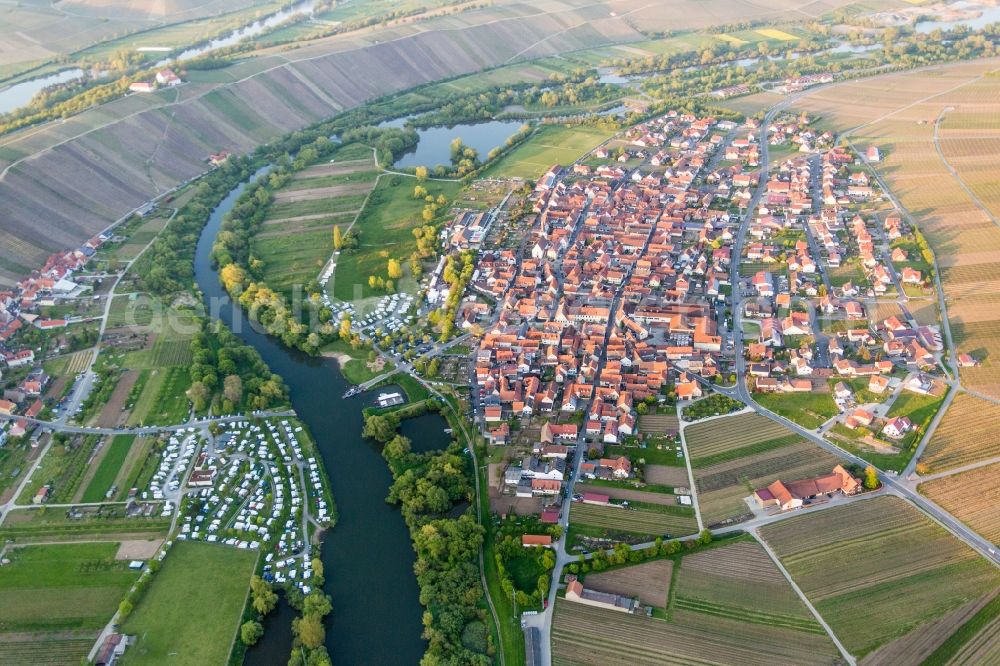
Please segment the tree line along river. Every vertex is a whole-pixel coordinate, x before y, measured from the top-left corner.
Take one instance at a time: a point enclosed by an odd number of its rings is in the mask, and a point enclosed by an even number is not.
[[[418,589],[413,570],[415,557],[406,526],[398,509],[384,502],[393,479],[376,443],[361,438],[367,396],[341,399],[348,386],[332,359],[312,357],[285,347],[278,341],[252,329],[242,310],[233,305],[219,282],[211,260],[211,249],[222,220],[248,183],[237,186],[213,212],[198,241],[195,258],[195,277],[213,317],[218,317],[244,341],[256,348],[271,370],[283,377],[289,388],[293,407],[313,434],[329,476],[339,515],[336,526],[324,535],[321,552],[325,573],[324,591],[332,597],[333,611],[327,619],[326,647],[334,664],[418,664],[424,651]],[[265,623],[266,631],[262,640],[247,652],[245,665],[260,666],[287,663],[292,641],[290,624],[295,612],[283,605]],[[447,445],[443,418],[432,414],[421,427],[408,429],[416,452]]]

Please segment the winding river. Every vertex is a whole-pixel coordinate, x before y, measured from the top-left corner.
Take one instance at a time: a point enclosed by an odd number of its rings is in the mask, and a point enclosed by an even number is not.
[[[327,647],[334,664],[417,664],[424,650],[418,590],[413,570],[415,558],[406,526],[398,509],[384,502],[392,477],[376,445],[361,438],[362,409],[371,399],[369,395],[342,400],[347,385],[332,359],[315,358],[283,347],[279,342],[251,328],[242,311],[233,307],[218,281],[210,259],[211,247],[225,213],[231,209],[246,184],[236,187],[214,211],[200,237],[196,249],[195,276],[213,316],[219,318],[243,340],[257,349],[272,371],[281,375],[289,386],[293,407],[313,433],[330,477],[339,517],[335,528],[326,533],[321,550],[326,579],[324,590],[332,596],[333,610],[327,621]],[[264,639],[248,652],[245,663],[251,666],[286,664],[292,643],[289,625],[294,613],[284,606],[268,621]],[[406,433],[414,440],[414,450],[433,448],[447,443],[441,416],[422,417],[421,428],[408,428]]]

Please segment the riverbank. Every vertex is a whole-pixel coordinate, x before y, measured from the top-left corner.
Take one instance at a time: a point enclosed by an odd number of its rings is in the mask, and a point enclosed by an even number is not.
[[[336,527],[326,533],[317,551],[327,573],[322,590],[331,596],[334,610],[325,621],[327,651],[334,663],[418,664],[425,650],[417,585],[413,575],[414,553],[401,512],[384,501],[393,478],[376,445],[361,439],[362,409],[369,400],[339,400],[349,385],[340,372],[337,358],[315,357],[284,347],[280,341],[254,329],[223,290],[211,260],[212,245],[223,219],[245,185],[241,185],[236,193],[213,211],[199,238],[195,253],[195,277],[213,314],[247,343],[255,348],[273,372],[281,376],[289,388],[292,406],[311,432],[329,477],[339,513]],[[280,651],[269,643],[285,641],[286,631],[268,631],[247,658],[247,664],[262,664]],[[360,593],[373,585],[393,593],[378,595]],[[261,654],[262,662],[251,656]]]

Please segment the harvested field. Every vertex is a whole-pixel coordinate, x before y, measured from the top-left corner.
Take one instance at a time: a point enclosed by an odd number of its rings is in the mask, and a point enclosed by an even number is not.
[[[592,607],[557,598],[552,633],[552,659],[554,666],[585,665],[602,666],[625,663],[647,666],[706,664],[739,664],[749,666],[772,666],[776,663],[795,664],[804,666],[836,664],[839,658],[826,637],[780,628],[745,623],[681,611],[675,614],[677,620],[671,622]]]
[[[934,471],[949,469],[1000,456],[1000,438],[996,434],[997,425],[1000,421],[1000,405],[976,397],[965,393],[959,393],[948,408],[940,422],[922,456],[920,461]]]
[[[991,564],[905,501],[889,495],[794,517],[762,528],[759,532],[777,553],[785,567],[851,653],[860,657],[974,600],[1000,584],[1000,575]]]
[[[619,568],[614,570],[587,574],[585,581],[586,588],[629,597],[638,598],[641,604],[662,608],[666,608],[674,561],[667,559],[662,559]]]
[[[648,414],[639,417],[639,432],[642,434],[656,434],[677,433],[679,429],[679,420],[676,414]]]
[[[1000,543],[1000,495],[1000,463],[998,463],[923,483],[919,487],[919,492],[930,499],[994,544]]]
[[[645,478],[647,483],[670,486],[676,488],[689,486],[689,480],[685,467],[662,465],[655,465],[651,464],[646,466],[644,470]]]
[[[296,174],[296,180],[301,179],[319,178],[330,176],[337,176],[356,173],[372,167],[373,161],[370,159],[342,160],[331,163],[323,163],[310,166]]]
[[[693,467],[706,466],[743,456],[752,455],[794,443],[802,439],[777,422],[756,413],[746,413],[733,416],[713,419],[686,427],[684,434]]]
[[[371,189],[370,183],[361,183],[302,189],[289,189],[276,192],[274,198],[275,202],[284,203],[293,203],[301,201],[314,201],[346,195],[355,195],[361,193],[365,193]]]
[[[762,547],[756,542],[743,541],[684,556],[681,561],[673,593],[672,608],[764,625],[791,629],[825,636],[825,632],[796,594]]]
[[[668,513],[643,509],[623,508],[608,506],[590,505],[576,502],[571,505],[570,518],[571,524],[581,524],[613,531],[627,532],[657,536],[668,534],[672,537],[681,535],[694,534],[697,530],[697,524],[693,510],[678,508]]]

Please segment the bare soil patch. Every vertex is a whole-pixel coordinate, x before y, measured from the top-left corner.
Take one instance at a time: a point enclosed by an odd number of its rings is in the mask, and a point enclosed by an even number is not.
[[[164,539],[153,539],[149,540],[130,540],[122,541],[114,559],[119,560],[144,560],[154,557],[163,543]]]
[[[133,387],[141,372],[137,370],[127,370],[121,376],[107,403],[102,410],[95,423],[96,427],[114,427],[126,421],[128,414],[123,410]]]
[[[689,480],[686,467],[673,466],[667,465],[655,465],[651,464],[645,466],[644,471],[645,479],[647,483],[671,486],[675,488],[682,487],[686,488],[689,484]]]
[[[585,587],[603,592],[638,598],[642,604],[661,608],[666,607],[673,566],[673,562],[667,558],[644,563],[615,570],[589,574],[585,580]]]

